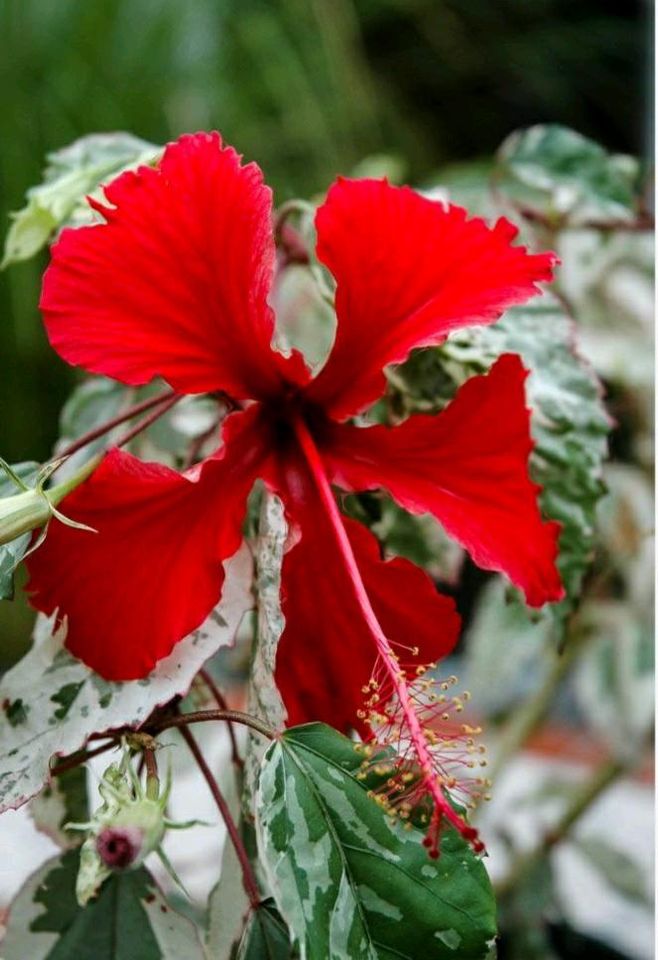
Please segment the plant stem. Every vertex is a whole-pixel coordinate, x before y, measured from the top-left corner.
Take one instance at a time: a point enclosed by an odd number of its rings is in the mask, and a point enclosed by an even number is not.
[[[255,730],[268,739],[276,738],[276,732],[257,718],[241,711],[220,709],[218,710],[197,711],[182,714],[178,716],[165,718],[161,721],[155,724],[153,729],[157,733],[172,727],[184,728],[190,724],[202,722],[217,721],[226,721],[238,723],[248,726]]]
[[[504,731],[493,758],[488,776],[493,781],[497,778],[510,759],[542,723],[552,703],[555,691],[580,653],[585,643],[581,640],[574,638],[561,655],[554,651],[554,659],[549,672],[540,688],[521,707],[512,717]]]
[[[197,743],[190,730],[184,724],[181,728],[181,734],[192,754],[209,788],[226,826],[227,831],[236,853],[242,870],[244,887],[253,909],[257,909],[260,903],[261,898],[254,872],[237,826],[226,801]]]
[[[616,759],[610,759],[600,766],[591,777],[577,791],[556,825],[545,833],[535,848],[528,852],[522,853],[512,864],[508,873],[499,883],[495,884],[496,897],[503,897],[512,892],[556,845],[568,836],[574,826],[602,793],[626,771],[627,765]]]
[[[228,705],[222,693],[207,670],[201,668],[199,675],[210,691],[220,709],[224,711],[228,711]],[[228,720],[227,725],[231,744],[232,754],[232,761],[239,769],[243,769],[244,763],[239,753],[233,721]]]
[[[146,429],[172,407],[181,399],[181,395],[175,394],[170,394],[168,399],[163,400],[160,406],[149,415],[141,420],[114,443],[115,447],[122,447],[135,437]]]
[[[58,776],[85,763],[90,759],[116,746],[116,742],[113,738],[111,741],[91,750],[79,752],[51,767],[49,772],[51,776]]]
[[[149,799],[157,800],[159,795],[159,780],[157,762],[153,748],[147,747],[142,752],[142,756],[146,770],[147,785],[146,788],[146,794]]]
[[[157,406],[175,395],[173,391],[167,390],[155,396],[144,400],[132,406],[109,421],[79,437],[57,455],[57,459],[67,458],[77,451],[110,431],[126,421]]]

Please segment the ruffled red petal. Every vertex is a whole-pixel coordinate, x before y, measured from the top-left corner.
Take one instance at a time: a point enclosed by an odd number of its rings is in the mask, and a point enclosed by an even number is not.
[[[327,435],[323,456],[331,479],[345,489],[357,491],[384,486],[403,507],[415,513],[431,512],[442,524],[448,533],[466,548],[480,567],[505,573],[513,583],[524,591],[528,604],[536,606],[563,598],[564,592],[555,564],[560,524],[542,520],[537,501],[538,488],[528,477],[528,459],[532,446],[529,413],[525,406],[524,382],[527,375],[518,356],[509,354],[500,357],[486,376],[473,377],[464,384],[448,407],[438,416],[415,415],[395,428],[380,427],[361,428],[335,424]]]
[[[308,391],[310,396],[336,418],[343,419],[370,405],[384,390],[383,366],[404,361],[412,348],[439,343],[451,330],[471,324],[494,322],[510,305],[522,303],[538,292],[537,281],[551,280],[554,254],[529,255],[523,247],[511,246],[518,229],[502,218],[490,229],[480,217],[468,220],[466,210],[427,199],[407,187],[392,187],[386,181],[340,179],[331,187],[325,203],[317,212],[318,256],[336,277],[338,326],[334,348],[327,362]]]
[[[288,712],[289,726],[318,719],[344,731],[362,728],[357,716],[366,698],[362,688],[370,679],[377,658],[373,640],[353,593],[331,529],[308,481],[304,477],[287,503],[302,536],[284,558],[282,582],[283,612],[287,623],[277,651],[276,680]],[[460,622],[452,600],[439,594],[427,574],[405,559],[382,560],[377,539],[362,525],[345,517],[345,525],[370,601],[388,639],[399,645],[400,659],[421,664],[442,658],[451,651],[458,638]]]
[[[50,343],[66,361],[136,386],[160,375],[178,391],[192,393],[221,389],[238,398],[260,398],[276,389],[281,379],[277,371],[286,362],[270,348],[274,325],[267,299],[273,274],[274,250],[271,223],[271,191],[264,185],[260,169],[252,163],[242,167],[239,156],[231,147],[223,147],[218,133],[187,135],[167,147],[157,168],[144,167],[120,175],[104,189],[110,206],[92,203],[106,222],[64,231],[52,251],[52,260],[44,277],[41,305]]]
[[[247,498],[260,463],[261,451],[252,429],[253,410],[232,415],[226,423],[224,452],[183,476],[162,465],[146,463],[116,449],[109,452],[91,478],[61,502],[60,509],[66,516],[95,528],[97,533],[76,530],[53,519],[45,542],[27,560],[32,605],[49,615],[57,608],[61,617],[68,617],[67,648],[108,680],[128,680],[146,676],[160,659],[168,655],[176,643],[201,624],[219,600],[224,577],[222,562],[238,550],[242,537],[241,528]]]

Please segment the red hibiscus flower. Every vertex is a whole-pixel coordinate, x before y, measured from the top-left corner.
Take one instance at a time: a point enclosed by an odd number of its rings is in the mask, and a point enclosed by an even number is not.
[[[361,525],[342,516],[330,485],[357,492],[382,486],[407,510],[432,513],[482,568],[504,572],[535,607],[563,596],[555,564],[558,524],[542,521],[527,466],[531,443],[522,364],[516,355],[504,355],[488,374],[468,381],[442,414],[412,417],[395,428],[345,423],[377,400],[385,389],[384,366],[405,360],[412,348],[440,343],[452,329],[496,320],[506,308],[538,293],[536,282],[551,279],[552,254],[533,255],[511,243],[517,230],[504,219],[491,228],[459,207],[444,206],[384,181],[338,179],[316,216],[318,258],[336,278],[337,335],[329,359],[314,376],[297,351],[286,357],[273,347],[274,317],[268,302],[275,260],[270,193],[256,164],[247,164],[215,134],[201,133],[169,144],[158,167],[124,173],[104,189],[108,205],[89,200],[105,222],[62,232],[44,279],[41,307],[51,344],[67,362],[135,386],[160,376],[180,393],[225,392],[242,407],[225,419],[219,452],[184,474],[111,450],[93,476],[61,505],[67,515],[98,530],[92,535],[54,524],[43,546],[28,561],[32,602],[39,610],[68,617],[67,648],[108,679],[142,678],[182,638],[200,624],[222,595],[222,564],[239,546],[247,496],[258,477],[282,498],[297,541],[285,558],[283,573],[285,631],[280,644],[276,673],[292,723],[321,718],[342,729],[352,725],[377,654],[384,660],[403,708],[406,694],[390,643],[411,646],[419,658],[434,660],[451,651],[459,624],[452,602],[438,595],[427,575],[403,559],[382,560],[375,538]]]

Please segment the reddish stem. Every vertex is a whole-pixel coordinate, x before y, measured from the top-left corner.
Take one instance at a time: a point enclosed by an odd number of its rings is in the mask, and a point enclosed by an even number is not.
[[[274,739],[276,735],[273,730],[257,718],[243,712],[229,709],[230,710],[213,710],[188,712],[177,716],[165,718],[161,721],[148,728],[150,732],[158,733],[168,728],[175,727],[184,727],[190,724],[201,722],[220,721],[227,721],[241,723],[252,728],[262,735],[269,739]]]
[[[148,410],[162,403],[175,395],[172,390],[168,390],[134,405],[101,426],[82,435],[57,455],[57,459],[68,457],[90,443],[109,432],[117,426]]]
[[[228,834],[233,845],[242,870],[244,887],[253,909],[257,909],[260,903],[261,898],[256,879],[252,867],[237,826],[224,797],[196,741],[188,727],[182,725],[181,732],[209,788],[226,826]]]
[[[228,711],[228,705],[223,695],[207,670],[201,668],[199,675],[208,688],[217,703],[218,707],[224,711]],[[232,750],[232,761],[240,770],[244,765],[239,753],[234,726],[232,721],[228,719],[227,724]]]
[[[90,759],[116,746],[116,741],[113,740],[109,742],[91,750],[76,754],[62,761],[51,767],[49,772],[51,776],[58,776],[85,763]]]
[[[126,445],[131,440],[146,429],[172,407],[181,399],[180,395],[172,394],[168,400],[164,400],[161,405],[148,416],[139,421],[139,422],[115,442],[114,446],[119,447]]]
[[[424,786],[431,795],[436,809],[463,834],[465,825],[448,802],[437,779],[428,742],[408,691],[406,680],[389,640],[385,635],[374,611],[367,592],[319,453],[305,423],[299,417],[295,422],[295,431],[328,517],[357,602],[385,669],[389,676],[404,716],[420,767]]]

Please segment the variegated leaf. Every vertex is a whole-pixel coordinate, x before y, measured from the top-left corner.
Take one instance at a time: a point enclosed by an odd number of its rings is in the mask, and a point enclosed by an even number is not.
[[[244,614],[252,606],[251,587],[252,560],[248,549],[244,546],[228,563],[223,599],[201,628],[176,645],[170,656],[160,662],[146,679],[122,683],[106,681],[68,653],[62,645],[65,634],[65,624],[53,634],[51,619],[38,617],[33,647],[17,665],[7,673],[0,684],[0,705],[9,721],[0,726],[0,811],[19,806],[40,790],[48,775],[50,758],[54,755],[67,755],[81,748],[91,734],[142,723],[155,707],[187,692],[194,676],[204,662],[221,647],[230,644]]]
[[[444,829],[439,860],[430,860],[422,843],[423,833],[411,825],[391,820],[373,800],[357,774],[361,760],[352,741],[323,724],[309,724],[286,731],[267,751],[261,773],[257,806],[257,828],[260,854],[279,910],[296,937],[302,960],[393,960],[484,960],[496,931],[493,895],[484,865],[452,829]]]

